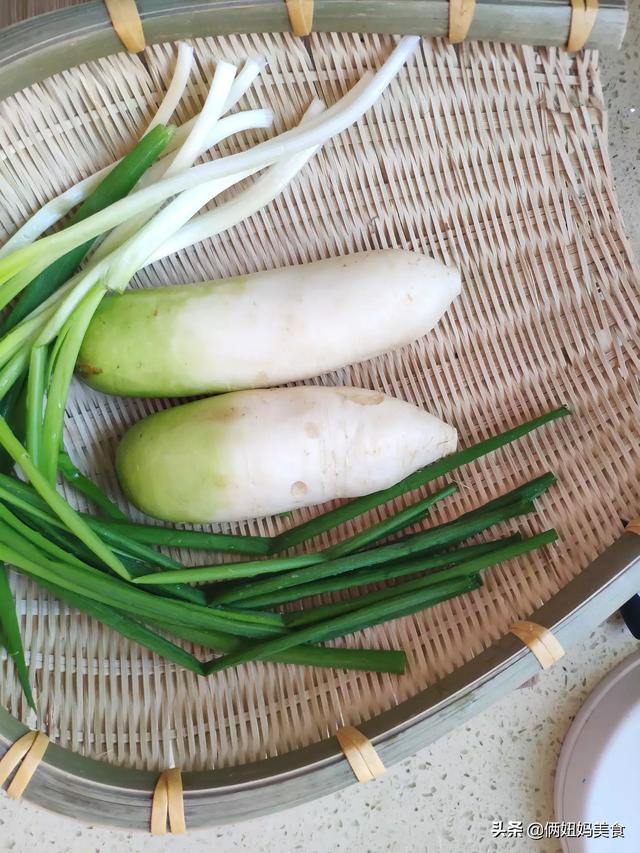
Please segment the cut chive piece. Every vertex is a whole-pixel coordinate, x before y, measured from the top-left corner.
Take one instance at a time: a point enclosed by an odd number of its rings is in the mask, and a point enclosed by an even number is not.
[[[332,640],[360,630],[420,612],[446,601],[482,587],[482,579],[478,573],[443,582],[435,586],[408,591],[372,604],[325,621],[302,627],[298,631],[323,625],[323,642]],[[381,607],[381,612],[374,616],[374,611]],[[365,622],[365,614],[370,611]]]
[[[53,583],[71,592],[75,592],[125,612],[142,621],[152,621],[157,618],[193,627],[210,628],[238,636],[261,637],[282,633],[285,629],[279,624],[259,624],[252,620],[252,614],[242,613],[242,617],[248,616],[250,621],[241,621],[238,614],[162,597],[135,588],[117,578],[106,575],[96,569],[93,573],[68,564],[50,560],[41,555],[32,555],[24,539],[2,524],[0,546],[0,559],[39,580]]]
[[[31,531],[18,519],[3,507],[0,511],[0,541],[4,541],[29,558],[36,561],[43,560],[57,572],[62,567],[65,573],[79,570],[83,574],[77,579],[80,585],[89,585],[99,595],[100,589],[110,588],[108,581],[112,581],[111,588],[116,594],[121,587],[128,588],[120,580],[103,574],[101,570],[89,565],[70,560],[68,555],[62,552],[59,547],[51,544],[44,545],[38,535]],[[279,613],[239,610],[226,607],[216,612],[223,614],[230,623],[238,623],[250,625],[283,628],[283,617]],[[199,613],[205,613],[208,609],[200,607]],[[143,606],[145,601],[138,599]],[[119,609],[127,609],[125,605]],[[43,556],[48,552],[50,556]],[[174,602],[166,602],[170,605]]]
[[[3,645],[12,661],[27,703],[32,710],[37,711],[31,688],[29,678],[19,626],[16,608],[9,583],[5,565],[1,562],[0,567],[0,631],[2,635],[0,643]]]
[[[328,548],[324,549],[322,553],[326,559],[333,559],[353,553],[377,541],[425,518],[434,504],[456,492],[458,488],[457,484],[448,484],[444,488],[385,519]]]
[[[48,504],[44,501],[31,485],[10,475],[0,474],[0,484],[6,491],[19,497],[23,502],[27,502],[40,509],[49,512]]]
[[[98,519],[89,514],[79,513],[80,517],[95,527],[96,531],[106,537],[111,535],[111,541],[115,542],[118,535],[128,544],[133,541],[143,545],[160,545],[179,548],[192,548],[261,555],[269,554],[271,538],[238,534],[223,534],[189,530],[180,530],[167,527],[106,519]],[[0,486],[17,497],[41,510],[48,511],[48,507],[31,486],[14,478],[0,473]]]
[[[329,577],[247,599],[242,602],[242,607],[253,608],[272,607],[303,598],[386,581],[429,570],[438,569],[455,565],[466,560],[492,552],[506,544],[522,540],[520,534],[480,544],[418,557],[406,561],[394,562],[390,564],[357,570],[343,575]],[[286,623],[289,614],[283,614]]]
[[[119,549],[131,556],[155,567],[163,567],[170,571],[174,570],[185,571],[182,564],[170,557],[114,531],[109,523],[93,517],[82,515],[88,526],[100,536],[102,540],[114,549]]]
[[[247,661],[262,660],[273,654],[285,651],[293,646],[309,643],[321,642],[351,633],[419,611],[449,598],[479,587],[482,583],[474,577],[465,578],[442,585],[442,589],[437,591],[431,588],[412,591],[385,601],[366,606],[354,612],[342,615],[292,631],[288,634],[253,644],[248,644],[245,648],[204,664],[205,674],[209,675],[232,666],[236,666]]]
[[[353,554],[334,560],[288,572],[284,574],[239,585],[210,596],[210,603],[237,603],[264,593],[271,592],[328,577],[405,558],[426,551],[443,548],[480,532],[497,523],[531,512],[534,508],[530,501],[519,504],[503,507],[469,518],[461,518],[453,522],[417,534],[405,542],[393,543],[370,550]],[[159,573],[154,577],[161,578],[165,573]]]
[[[74,555],[67,552],[57,544],[41,534],[22,521],[10,511],[7,507],[0,503],[0,520],[10,527],[36,549],[35,553],[40,553],[48,555],[50,559],[62,560],[67,561],[72,564],[81,569],[89,568],[93,571],[93,567],[89,567]]]
[[[47,511],[49,507],[42,509],[34,504],[31,500],[25,500],[23,497],[12,490],[7,490],[3,481],[0,485],[0,499],[26,514],[31,518],[37,519],[39,524],[49,524],[62,530],[67,529],[61,521],[54,515]]]
[[[539,476],[476,508],[465,513],[456,520],[471,519],[487,512],[499,509],[523,502],[532,502],[539,497],[556,482],[556,477],[551,471]],[[411,542],[417,534],[411,534],[396,541],[401,542]],[[446,522],[443,527],[457,522]]]
[[[58,461],[58,467],[64,479],[78,491],[90,500],[99,508],[106,517],[120,521],[126,521],[126,516],[114,502],[110,500],[104,492],[77,468],[66,451],[62,449],[59,454]]]
[[[457,487],[453,484],[447,486],[413,506],[339,544],[319,553],[248,562],[187,569],[178,572],[160,573],[135,579],[136,583],[152,585],[182,580],[183,582],[232,580],[246,577],[251,578],[261,574],[271,574],[313,565],[328,560],[332,560],[343,553],[348,554],[386,535],[391,531],[401,529],[418,517],[422,517],[428,509],[438,501],[454,493]],[[155,577],[164,579],[156,582]]]
[[[245,578],[251,578],[262,574],[285,573],[303,567],[310,567],[327,561],[321,553],[294,556],[246,562],[211,565],[152,574],[133,579],[135,584],[155,585],[180,581],[187,582],[231,580]]]
[[[87,564],[87,555],[90,559],[95,556],[90,552],[86,552],[81,543],[72,540],[62,531],[43,522],[39,522],[39,526],[45,529],[41,532],[36,529],[27,523],[15,515],[0,502],[0,518],[38,548],[41,552],[49,554],[52,558],[70,562],[80,568],[96,568],[91,563]],[[202,604],[206,604],[206,597],[202,591],[184,584],[166,585],[156,591],[162,594],[166,594],[183,600]],[[121,555],[121,560],[133,577],[148,573],[149,565],[128,559],[128,555]]]
[[[538,498],[558,481],[555,474],[551,472],[547,472],[524,483],[508,492],[465,514],[463,517],[468,517],[474,514],[487,511],[506,506],[512,503],[524,501],[532,501]]]
[[[293,647],[284,652],[275,654],[267,659],[272,662],[341,669],[404,674],[406,663],[406,654],[400,650],[387,650],[339,648],[304,645]],[[192,642],[217,652],[235,652],[248,645],[245,641],[214,631],[200,631],[178,626],[156,623],[159,627],[181,639]]]
[[[79,558],[84,563],[92,564],[96,557],[80,540],[71,538],[65,526],[54,516],[7,490],[4,479],[0,485],[0,499],[20,510],[29,520],[30,526],[39,528],[50,540],[54,541],[67,552]],[[146,574],[160,563],[172,568],[180,564],[163,555],[136,543],[128,543],[120,536],[112,549],[132,577]],[[182,583],[164,585],[155,589],[158,593],[201,604],[206,604],[206,595],[203,591]],[[17,489],[19,495],[24,490]],[[95,520],[91,518],[90,523],[94,524]],[[101,567],[104,561],[99,561]]]
[[[307,624],[314,623],[356,610],[364,606],[388,599],[412,590],[418,590],[430,587],[438,588],[442,583],[477,574],[486,569],[497,564],[522,555],[557,540],[557,533],[553,528],[542,533],[493,550],[487,554],[478,556],[460,563],[450,568],[382,589],[373,591],[351,599],[310,608],[299,612],[284,613],[285,624],[290,627],[297,627]]]
[[[270,552],[271,537],[253,536],[249,535],[213,533],[193,530],[176,529],[148,524],[140,524],[126,521],[122,522],[114,522],[108,521],[109,528],[114,532],[123,534],[131,539],[144,544],[180,548],[185,548],[245,554],[266,555]]]
[[[140,560],[153,566],[160,566],[170,570],[177,569],[184,570],[181,563],[143,544],[130,539],[122,533],[115,532],[110,523],[87,514],[77,513],[78,517],[95,533],[99,534],[106,544],[111,545],[114,550]],[[48,524],[66,529],[66,525],[52,514],[46,502],[26,484],[5,475],[0,475],[0,499],[10,503],[27,513],[39,522]]]
[[[274,538],[272,552],[277,553],[295,546],[407,492],[423,486],[463,465],[467,464],[520,438],[532,431],[556,419],[570,414],[570,410],[564,405],[549,412],[462,450],[449,455],[415,472],[389,488],[361,497],[327,512],[286,531]]]

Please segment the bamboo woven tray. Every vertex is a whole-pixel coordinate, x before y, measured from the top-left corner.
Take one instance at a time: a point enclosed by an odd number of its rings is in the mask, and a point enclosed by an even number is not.
[[[233,230],[144,271],[137,283],[144,285],[225,276],[368,249],[397,246],[425,252],[462,268],[464,293],[432,335],[394,354],[346,368],[313,381],[376,387],[426,407],[458,427],[464,445],[566,401],[575,414],[461,471],[459,494],[434,516],[440,522],[551,467],[560,482],[540,503],[539,523],[559,528],[559,544],[488,572],[483,589],[428,611],[351,637],[346,643],[405,647],[411,664],[403,678],[255,663],[204,680],[177,669],[67,608],[21,578],[14,578],[42,718],[29,718],[8,662],[3,660],[0,689],[0,752],[29,726],[43,728],[53,741],[26,794],[48,808],[94,822],[147,829],[157,772],[174,765],[183,769],[188,827],[251,817],[328,793],[354,781],[333,734],[343,724],[356,725],[369,737],[386,765],[412,753],[535,674],[539,663],[507,629],[515,619],[529,618],[550,628],[565,648],[596,626],[640,587],[640,537],[622,533],[624,519],[640,506],[638,424],[638,278],[614,193],[606,147],[606,117],[594,51],[571,56],[559,50],[476,42],[455,48],[436,39],[426,42],[379,102],[358,124],[332,141],[271,206]],[[50,16],[46,29],[27,24],[0,33],[0,62],[5,99],[0,105],[0,243],[45,200],[126,152],[166,87],[175,51],[170,43],[155,44],[141,57],[121,53],[93,60],[117,49],[106,28],[98,40],[90,7],[85,19],[76,8],[73,36],[56,35],[65,13]],[[393,36],[316,34],[303,42],[285,33],[196,38],[199,82],[192,85],[179,120],[196,112],[217,59],[264,53],[270,64],[247,101],[273,107],[278,131],[294,123],[315,90],[330,104],[391,51]],[[129,423],[167,402],[108,399],[76,385],[67,413],[68,444],[79,463],[121,504],[112,466],[114,445]],[[285,528],[284,519],[261,519],[241,529],[268,534]],[[43,80],[48,72],[68,66],[71,52],[87,63]],[[258,130],[232,144],[246,144],[264,138]],[[165,38],[160,10],[154,37]],[[184,19],[180,36],[196,33]],[[33,49],[30,71],[22,60]]]

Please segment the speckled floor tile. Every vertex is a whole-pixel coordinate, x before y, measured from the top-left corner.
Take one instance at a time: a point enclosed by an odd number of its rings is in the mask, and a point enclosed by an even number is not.
[[[618,53],[600,54],[600,67],[605,99],[608,109],[609,131],[609,147],[617,194],[636,259],[640,259],[640,39],[640,0],[629,0],[630,23],[622,49]]]

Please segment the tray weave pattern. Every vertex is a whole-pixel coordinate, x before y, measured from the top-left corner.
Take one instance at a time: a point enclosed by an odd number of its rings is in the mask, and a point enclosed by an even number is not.
[[[541,502],[537,516],[520,524],[525,533],[555,525],[563,538],[555,547],[487,572],[483,589],[420,614],[345,639],[347,645],[403,646],[409,654],[410,668],[404,678],[253,663],[206,680],[178,670],[61,604],[19,577],[13,579],[22,607],[23,631],[41,712],[53,741],[109,762],[136,767],[199,769],[236,765],[292,750],[334,733],[339,724],[356,724],[420,691],[471,658],[562,587],[619,533],[624,518],[638,506],[638,280],[614,192],[606,147],[606,123],[596,55],[487,44],[452,46],[428,40],[379,102],[356,126],[331,141],[274,204],[233,230],[143,271],[135,284],[151,286],[232,275],[375,248],[404,246],[461,267],[465,291],[433,334],[402,350],[311,380],[376,388],[422,405],[455,425],[467,444],[565,401],[576,414],[458,473],[460,492],[432,515],[436,522],[452,517],[550,468],[560,482]],[[82,177],[123,154],[142,129],[170,79],[175,48],[165,44],[148,49],[143,58],[120,55],[74,68],[0,104],[0,240],[5,240],[34,209]],[[377,67],[392,47],[391,37],[315,34],[305,44],[285,34],[196,40],[197,68],[178,118],[185,121],[198,109],[218,58],[239,60],[258,51],[269,59],[268,69],[240,106],[272,106],[278,131],[295,123],[315,91],[331,104],[369,68]],[[131,423],[168,402],[107,399],[77,385],[67,411],[67,445],[79,464],[121,502],[111,462],[117,439]],[[2,661],[0,700],[14,715],[28,719],[9,661]],[[293,521],[264,518],[241,528],[270,534]],[[261,130],[220,145],[219,154],[266,138]],[[356,529],[350,525],[314,544],[325,544]],[[177,554],[193,563],[206,561],[203,554]],[[296,512],[295,522],[310,516],[314,509]]]

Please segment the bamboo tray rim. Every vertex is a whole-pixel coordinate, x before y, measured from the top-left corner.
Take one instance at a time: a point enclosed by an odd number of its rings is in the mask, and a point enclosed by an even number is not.
[[[295,805],[338,790],[354,782],[353,774],[334,738],[329,738],[277,757],[232,768],[183,773],[187,826],[193,828],[251,818]],[[410,755],[480,711],[539,672],[537,660],[515,637],[507,634],[483,652],[433,686],[359,726],[372,742],[386,766]],[[149,829],[151,794],[158,774],[106,764],[52,744],[25,794],[28,799],[56,812],[88,821],[129,828]],[[35,18],[0,31],[0,99],[67,67],[71,39],[75,64],[120,51],[121,46],[112,29],[101,0]],[[640,588],[639,538],[628,533],[529,618],[549,628],[566,649],[588,634]],[[143,0],[140,4],[149,43],[204,34],[200,27],[209,27],[215,10],[232,7],[230,0],[209,0],[180,4],[172,0]],[[0,754],[27,729],[0,707]],[[282,29],[286,30],[286,9],[281,0],[252,0],[237,13],[250,14],[252,7],[281,8]],[[203,14],[198,24],[184,14],[189,11]],[[612,6],[625,7],[619,0],[611,0]]]
[[[120,52],[123,46],[114,31],[103,0],[89,0],[89,2],[36,16],[0,30],[0,99],[68,68],[69,49],[73,50],[74,65]],[[218,34],[258,32],[289,32],[290,26],[284,0],[191,0],[137,0],[147,44]],[[314,31],[371,32],[395,34],[409,26],[416,34],[442,38],[448,34],[448,0],[315,0]],[[501,20],[505,37],[514,42],[528,38],[524,33],[533,32],[534,21],[523,21],[521,36],[506,23],[505,10],[534,5],[543,9],[546,20],[553,21],[554,38],[539,39],[539,45],[565,45],[571,18],[571,3],[562,4],[555,0],[479,0],[469,34],[470,39],[492,37],[489,18]],[[626,31],[628,17],[627,0],[600,0],[598,17],[587,43],[586,48],[620,47]],[[393,20],[383,12],[390,7],[398,17]],[[603,21],[602,10],[610,12],[611,21]]]

